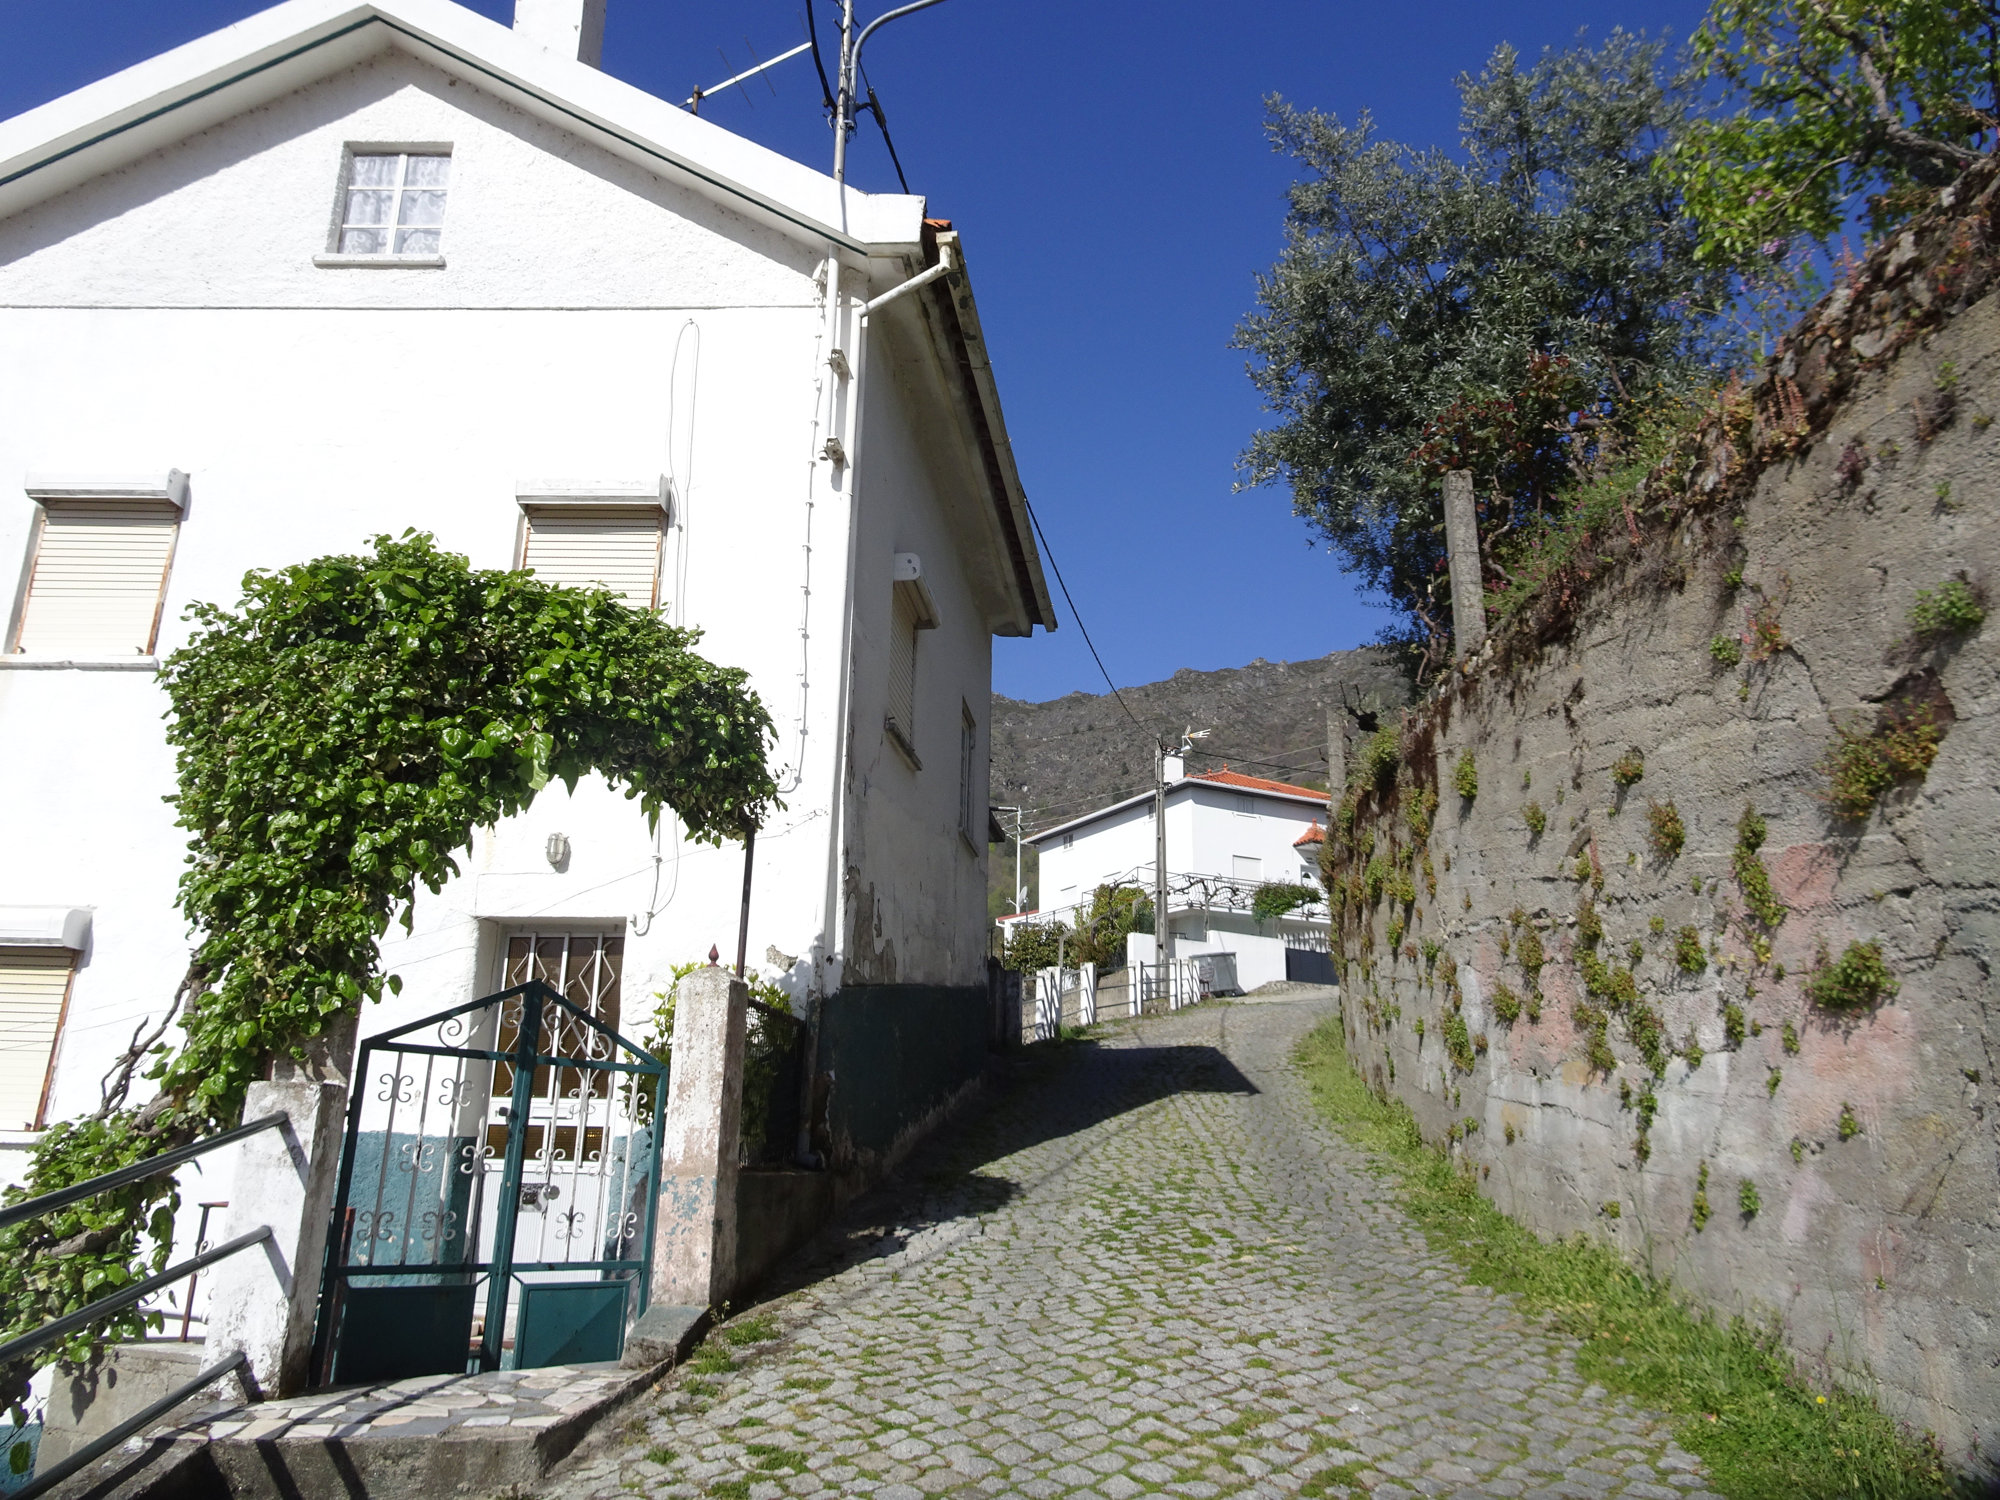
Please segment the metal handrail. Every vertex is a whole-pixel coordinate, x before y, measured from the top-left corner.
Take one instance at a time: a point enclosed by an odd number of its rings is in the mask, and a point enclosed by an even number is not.
[[[201,1371],[196,1377],[94,1439],[46,1471],[39,1473],[14,1495],[13,1500],[33,1500],[84,1468],[137,1432],[150,1425],[215,1380],[247,1364],[247,1355],[240,1351]]]
[[[272,1228],[266,1225],[191,1258],[51,1322],[0,1345],[0,1364],[73,1333],[99,1318],[127,1307],[199,1270],[249,1246],[272,1239]]]
[[[0,1208],[0,1229],[94,1195],[146,1179],[216,1149],[286,1122],[289,1115],[280,1111],[207,1138],[71,1186]]]

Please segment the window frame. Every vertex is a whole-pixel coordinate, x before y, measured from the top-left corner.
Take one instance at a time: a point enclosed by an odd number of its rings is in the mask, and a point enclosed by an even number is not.
[[[0,945],[8,953],[45,953],[63,960],[66,968],[62,997],[58,1006],[56,1020],[50,1036],[48,1055],[39,1092],[27,1133],[39,1133],[47,1129],[48,1110],[79,966],[80,953],[70,947],[39,943],[26,944],[16,943]],[[0,1126],[10,1132],[14,1127]]]
[[[921,557],[912,553],[895,553],[891,559],[891,589],[887,667],[884,680],[884,733],[916,772],[923,766],[916,745],[916,720],[922,658],[918,648],[922,632],[938,628],[941,620],[924,578]],[[909,653],[909,700],[906,713],[909,723],[898,722],[894,697],[895,667],[905,637],[904,619],[908,619],[907,649]]]
[[[177,559],[182,530],[188,517],[188,474],[171,468],[163,474],[132,476],[79,475],[32,473],[26,476],[23,489],[35,506],[0,655],[0,667],[25,668],[77,665],[108,669],[156,670],[160,630],[165,618],[165,603]],[[21,638],[29,631],[33,588],[50,517],[51,505],[108,506],[166,504],[175,512],[150,621],[143,643],[128,654],[24,651]]]
[[[337,170],[335,188],[324,249],[312,257],[314,266],[325,269],[442,269],[445,265],[443,239],[444,217],[437,226],[440,247],[434,252],[399,254],[394,251],[360,252],[342,250],[341,239],[347,224],[347,205],[356,157],[393,156],[401,157],[394,205],[399,205],[407,176],[409,158],[421,156],[443,157],[452,163],[446,188],[445,216],[450,214],[452,196],[457,190],[457,157],[453,142],[436,141],[378,142],[349,141],[343,144]],[[392,211],[390,244],[394,244],[394,215]]]
[[[665,474],[645,481],[523,481],[516,486],[517,517],[512,566],[516,570],[526,570],[534,517],[537,512],[559,513],[563,510],[615,510],[652,511],[658,513],[658,550],[655,557],[652,601],[646,608],[655,612],[662,608],[666,575],[668,535],[675,521],[671,487]]]
[[[980,843],[975,833],[974,818],[974,774],[978,744],[979,725],[970,705],[961,699],[960,783],[959,832],[966,845],[977,856],[980,851]]]

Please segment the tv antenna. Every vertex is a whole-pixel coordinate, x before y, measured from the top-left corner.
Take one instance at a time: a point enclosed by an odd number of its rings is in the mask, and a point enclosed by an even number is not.
[[[837,188],[844,186],[848,140],[855,128],[856,104],[856,85],[862,50],[875,31],[890,22],[937,4],[942,0],[916,0],[880,15],[855,34],[854,0],[841,0],[841,43],[834,125],[836,134],[833,173]]]
[[[708,88],[696,88],[683,107],[698,115],[701,101],[708,96],[719,93],[744,82],[791,58],[812,50],[813,44],[809,41]]]

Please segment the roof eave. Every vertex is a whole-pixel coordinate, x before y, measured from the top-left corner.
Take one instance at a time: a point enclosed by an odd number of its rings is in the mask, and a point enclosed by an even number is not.
[[[1166,791],[1169,798],[1181,790],[1194,788],[1223,789],[1242,794],[1275,798],[1323,811],[1327,804],[1324,797],[1310,793],[1285,793],[1263,788],[1231,787],[1195,776],[1179,778],[1168,784]],[[1040,843],[1059,834],[1075,831],[1085,825],[1152,799],[1155,794],[1149,790],[1099,808],[1025,838],[1022,842],[1039,847]]]
[[[401,47],[634,160],[718,197],[749,216],[792,234],[861,254],[917,245],[922,235],[922,199],[837,189],[831,178],[740,137],[583,63],[543,50],[504,27],[449,0],[288,0],[272,8],[134,65],[0,124],[0,218],[392,46]]]
[[[1053,632],[1057,627],[1057,619],[1037,548],[1025,493],[1014,457],[959,235],[947,229],[936,233],[937,251],[926,257],[934,264],[937,254],[947,247],[954,258],[955,272],[932,287],[932,305],[938,310],[947,347],[948,367],[956,366],[964,388],[961,394],[974,421],[1001,532],[1006,544],[1013,588],[1023,609],[1016,629],[999,633],[1029,635],[1036,623]]]

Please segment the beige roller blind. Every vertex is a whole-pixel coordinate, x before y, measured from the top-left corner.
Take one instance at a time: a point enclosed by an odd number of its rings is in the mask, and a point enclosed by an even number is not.
[[[44,1095],[72,972],[72,955],[65,949],[0,949],[0,1130],[40,1129]]]
[[[914,749],[914,712],[916,665],[917,619],[915,607],[906,590],[899,588],[893,591],[893,599],[887,699],[887,715],[906,745]]]
[[[656,506],[540,506],[529,510],[523,566],[549,582],[574,586],[602,586],[635,607],[649,609],[657,606],[662,514]]]
[[[115,657],[150,654],[154,647],[163,591],[179,521],[178,508],[162,501],[47,501],[16,650],[41,656]]]

